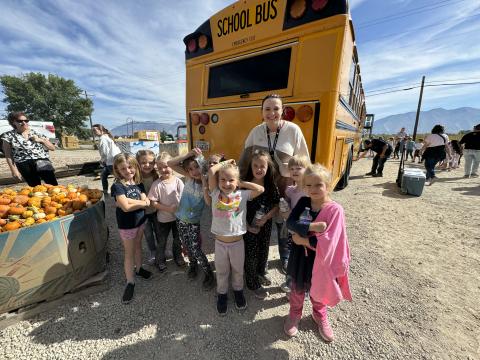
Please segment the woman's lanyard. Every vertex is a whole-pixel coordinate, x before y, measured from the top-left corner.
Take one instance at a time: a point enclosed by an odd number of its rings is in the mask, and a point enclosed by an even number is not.
[[[267,125],[266,128],[266,132],[267,136],[268,146],[269,153],[273,161],[274,157],[274,154],[276,147],[281,127],[280,124],[277,128],[275,138],[273,144],[273,148],[272,146],[270,137],[269,133],[269,129]]]

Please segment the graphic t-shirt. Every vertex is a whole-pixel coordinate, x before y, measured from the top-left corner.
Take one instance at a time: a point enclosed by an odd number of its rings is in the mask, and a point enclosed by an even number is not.
[[[196,224],[200,223],[200,220],[205,203],[203,195],[203,187],[202,183],[198,183],[194,180],[189,178],[185,180],[185,183],[177,212],[175,214],[177,218],[182,221],[187,223]]]
[[[212,202],[212,223],[211,232],[216,235],[225,236],[236,236],[245,234],[247,230],[246,216],[247,214],[247,202],[250,198],[251,194],[251,190],[238,190],[226,195],[221,193],[218,188],[211,192]]]
[[[116,209],[116,215],[118,227],[120,229],[130,229],[138,227],[145,222],[145,209],[139,209],[132,211],[128,212],[124,212],[121,208],[117,206]],[[114,182],[111,188],[111,196],[114,197],[115,201],[117,196],[124,195],[130,199],[141,200],[141,194],[146,192],[142,184],[134,185],[126,185],[119,182]]]

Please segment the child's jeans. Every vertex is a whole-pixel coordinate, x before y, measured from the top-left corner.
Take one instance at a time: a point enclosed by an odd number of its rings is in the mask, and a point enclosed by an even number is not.
[[[155,254],[156,249],[155,230],[154,225],[154,221],[156,221],[156,213],[152,213],[150,214],[145,214],[146,218],[144,230],[144,234],[147,245],[149,250],[151,254]]]
[[[172,232],[173,239],[172,246],[172,250],[174,261],[177,262],[181,259],[181,244],[178,232],[176,221],[166,222],[159,222],[156,217],[154,221],[155,226],[155,230],[157,241],[157,245],[156,260],[157,264],[164,264],[166,261],[165,251],[169,234]]]
[[[290,309],[289,314],[290,318],[295,319],[301,319],[305,296],[305,291],[297,291],[295,284],[291,283],[291,291],[289,297]],[[326,305],[316,301],[310,296],[310,301],[312,305],[312,311],[314,315],[317,319],[324,319],[327,315],[327,309]]]
[[[228,243],[217,240],[215,240],[215,262],[217,285],[217,292],[220,294],[226,294],[228,291],[228,285],[230,273],[231,271],[232,287],[235,292],[243,289],[244,281],[243,279],[244,271],[245,249],[244,240],[242,239],[235,242]]]

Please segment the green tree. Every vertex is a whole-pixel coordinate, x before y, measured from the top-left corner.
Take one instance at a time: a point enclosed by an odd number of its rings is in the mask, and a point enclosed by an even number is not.
[[[39,121],[53,121],[58,136],[64,131],[69,134],[78,136],[80,138],[88,138],[90,135],[86,126],[86,121],[93,111],[93,104],[91,100],[84,97],[81,89],[76,86],[73,80],[68,80],[52,74],[46,76],[40,73],[33,73],[33,72],[18,77],[6,75],[0,77],[0,81],[3,87],[3,91],[5,95],[3,102],[7,104],[6,111],[23,111],[29,119]]]
[[[168,135],[166,131],[164,130],[163,129],[160,133],[160,139],[163,143],[164,142],[167,140],[167,135]]]

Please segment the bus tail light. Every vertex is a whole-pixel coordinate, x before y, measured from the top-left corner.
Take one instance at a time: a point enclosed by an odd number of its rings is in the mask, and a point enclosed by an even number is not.
[[[317,12],[323,10],[327,4],[328,2],[328,0],[312,0],[312,2],[311,6],[313,10]]]
[[[197,40],[194,38],[190,38],[187,43],[187,49],[189,53],[194,53],[197,49]]]
[[[192,124],[196,126],[199,125],[200,121],[200,117],[198,113],[193,113],[192,115],[191,113],[191,118]]]
[[[284,109],[282,118],[285,120],[289,121],[293,121],[293,120],[295,117],[295,111],[292,107],[286,106]]]
[[[305,13],[307,9],[306,0],[293,0],[290,7],[289,13],[291,18],[296,19],[300,19]]]
[[[206,49],[208,45],[209,41],[207,36],[203,34],[198,37],[198,45],[200,49]]]
[[[205,113],[202,113],[200,116],[200,121],[203,125],[207,125],[209,122],[209,114]]]
[[[203,135],[204,133],[205,135],[206,130],[205,126],[201,125],[199,128],[199,133]]]
[[[308,105],[303,105],[296,111],[296,115],[300,122],[307,122],[312,118],[313,114],[313,109]]]

